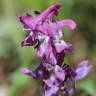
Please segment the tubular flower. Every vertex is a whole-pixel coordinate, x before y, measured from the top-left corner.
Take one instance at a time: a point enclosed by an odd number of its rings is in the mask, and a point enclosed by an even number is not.
[[[34,78],[34,79],[38,79],[42,80],[42,91],[44,96],[59,96],[59,94],[66,94],[70,96],[74,96],[75,92],[75,81],[78,80],[82,79],[89,73],[92,68],[92,66],[88,64],[88,62],[89,61],[85,60],[79,63],[76,69],[75,69],[68,64],[65,64],[64,59],[66,53],[72,51],[72,45],[68,43],[63,40],[64,36],[62,29],[65,25],[72,29],[72,30],[76,28],[76,24],[73,20],[69,19],[59,20],[53,20],[53,16],[58,14],[58,12],[61,6],[60,4],[54,4],[50,6],[47,9],[42,12],[41,13],[36,11],[36,16],[34,17],[27,13],[26,15],[18,17],[21,23],[24,27],[24,29],[27,33],[26,37],[25,38],[21,43],[22,46],[34,46],[37,56],[40,57],[41,61],[41,62],[38,67],[34,70],[32,70],[32,71],[27,68],[21,68],[21,72],[30,76]]]

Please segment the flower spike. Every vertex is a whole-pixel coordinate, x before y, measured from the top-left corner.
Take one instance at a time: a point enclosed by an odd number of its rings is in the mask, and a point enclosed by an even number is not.
[[[83,60],[83,61],[79,63],[76,69],[74,68],[70,65],[65,63],[65,62],[64,58],[66,54],[72,52],[72,46],[71,44],[64,41],[64,34],[62,30],[63,26],[67,26],[72,30],[76,28],[76,22],[70,19],[58,20],[53,20],[53,15],[57,15],[58,12],[61,6],[61,5],[57,3],[50,6],[45,10],[42,12],[34,12],[36,13],[35,17],[33,17],[29,14],[23,15],[25,16],[20,16],[19,19],[21,23],[24,27],[24,30],[27,31],[27,34],[25,38],[21,43],[22,46],[34,46],[34,48],[36,51],[37,56],[41,59],[41,62],[38,67],[34,70],[32,70],[32,71],[27,68],[24,67],[20,69],[21,72],[35,79],[38,79],[42,81],[42,91],[44,96],[61,96],[61,94],[67,95],[70,96],[74,96],[76,91],[75,85],[75,81],[78,80],[82,79],[91,71],[92,67],[93,66],[89,65],[87,60]]]

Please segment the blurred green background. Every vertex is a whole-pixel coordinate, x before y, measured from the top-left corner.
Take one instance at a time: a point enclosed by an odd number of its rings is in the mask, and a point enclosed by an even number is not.
[[[39,58],[36,57],[33,47],[21,47],[20,42],[24,39],[25,33],[22,29],[23,29],[17,17],[19,15],[23,15],[21,14],[28,13],[33,14],[35,10],[41,11],[48,7],[51,3],[58,2],[62,4],[62,5],[59,16],[55,18],[60,19],[69,18],[75,20],[77,24],[77,29],[73,32],[69,32],[70,30],[66,27],[64,27],[65,34],[65,38],[64,38],[67,42],[72,43],[74,48],[74,52],[72,54],[68,54],[65,58],[65,62],[71,64],[75,67],[78,63],[80,61],[84,59],[89,59],[91,64],[93,65],[93,69],[91,73],[85,79],[76,82],[77,88],[77,92],[76,96],[96,96],[96,46],[96,0],[0,0],[0,96],[41,96],[40,93],[41,93],[40,86],[40,82],[33,79],[21,73],[20,72],[19,70],[21,66],[26,66],[30,68],[31,69],[35,68],[39,63]]]

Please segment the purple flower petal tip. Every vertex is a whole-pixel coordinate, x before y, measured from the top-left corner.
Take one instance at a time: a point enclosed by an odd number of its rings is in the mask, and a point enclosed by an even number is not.
[[[32,27],[31,23],[32,25],[33,19],[31,15],[27,13],[26,15],[18,16],[18,17],[20,21],[24,26],[26,28],[27,27],[31,28]]]
[[[60,9],[61,5],[62,4],[56,3],[52,5],[54,6],[53,7],[57,9]]]
[[[76,28],[76,24],[75,21],[74,21],[70,19],[64,19],[66,20],[61,20],[56,23],[61,27],[64,27],[65,25],[71,28],[72,30]]]
[[[86,66],[90,63],[89,62],[88,60],[85,60],[81,61],[78,65],[78,67]]]
[[[88,60],[83,60],[85,61],[80,62],[76,70],[76,74],[77,74],[75,78],[75,80],[79,80],[84,78],[84,77],[88,75],[88,74],[91,70],[92,69],[92,65],[87,64],[89,63]]]
[[[24,67],[20,69],[21,72],[25,74],[31,73],[29,72],[31,71],[27,68]]]

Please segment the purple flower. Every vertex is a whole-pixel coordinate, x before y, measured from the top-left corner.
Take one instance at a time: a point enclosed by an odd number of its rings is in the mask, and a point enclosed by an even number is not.
[[[53,94],[58,94],[58,96],[60,92],[63,94],[69,94],[70,96],[74,96],[76,90],[75,85],[75,81],[81,79],[82,79],[88,74],[92,67],[90,64],[88,67],[88,62],[89,61],[85,60],[81,62],[76,69],[74,69],[69,65],[64,65],[63,69],[59,66],[57,65],[53,68],[55,69],[53,73],[49,78],[45,80],[44,78],[43,82],[44,80],[44,85],[45,87],[46,85],[46,89],[44,86],[45,89],[45,94],[48,93],[46,94],[50,94],[52,95],[44,95],[47,96],[53,96]],[[55,87],[57,90],[54,90]],[[83,67],[82,65],[83,63]]]
[[[65,62],[64,58],[67,52],[69,52],[69,54],[72,50],[72,45],[64,41],[64,34],[62,30],[62,29],[64,26],[68,26],[72,30],[76,28],[76,24],[73,20],[69,19],[59,20],[53,20],[53,15],[57,15],[59,10],[61,6],[60,4],[54,4],[50,6],[46,9],[46,10],[38,14],[34,17],[28,14],[19,17],[21,23],[23,24],[24,28],[24,29],[27,33],[26,37],[25,38],[22,42],[21,45],[24,46],[34,46],[35,50],[36,48],[36,53],[39,58],[40,56],[41,62],[38,67],[34,70],[32,70],[32,71],[27,68],[21,68],[21,72],[30,76],[34,78],[34,79],[38,79],[42,81],[43,85],[42,87],[44,96],[59,96],[59,94],[63,94],[71,96],[74,96],[76,90],[75,85],[75,81],[78,80],[83,79],[89,73],[92,68],[92,66],[88,64],[88,62],[89,61],[85,60],[79,63],[76,69],[71,66],[72,65],[65,64]],[[37,13],[39,12],[34,12]]]
[[[89,65],[89,64],[88,60],[84,60],[82,61],[78,64],[78,65],[76,69],[73,68],[69,65],[68,64],[63,67],[63,71],[64,69],[66,74],[67,73],[69,77],[71,76],[75,82],[75,80],[78,80],[83,79],[86,75],[87,77],[87,74],[91,71],[92,67],[92,65]]]
[[[46,71],[46,69],[43,65],[42,62],[36,69],[32,71],[27,68],[24,68],[26,67],[21,68],[21,72],[23,72],[23,73],[28,75],[36,79],[47,79],[49,77],[49,73],[47,69]]]
[[[43,88],[44,92],[44,96],[51,96],[56,95],[59,90],[59,82],[55,79],[57,78],[53,75],[51,75],[49,79],[45,80],[43,80],[44,82],[44,88],[43,86],[44,90]]]
[[[44,11],[40,14],[38,15],[37,15],[34,19],[31,15],[27,14],[23,16],[19,16],[20,21],[24,26],[26,28],[32,30],[36,30],[36,27],[44,21],[47,17],[51,17],[53,14],[57,13],[60,8],[61,5],[59,4],[54,4],[49,7]]]
[[[87,74],[91,71],[92,67],[92,65],[87,64],[89,63],[88,60],[83,60],[85,61],[80,62],[77,67],[75,71],[77,75],[76,76],[74,79],[74,80],[78,80],[83,79],[86,75],[87,77]]]
[[[73,29],[77,26],[76,25],[74,21],[69,19],[61,20],[53,22],[52,19],[50,19],[52,16],[53,15],[57,12],[60,7],[60,5],[59,4],[56,4],[52,5],[47,9],[43,12],[34,18],[28,14],[25,16],[23,16],[19,17],[21,22],[24,26],[27,26],[27,28],[25,27],[28,32],[29,30],[29,34],[28,35],[22,43],[22,46],[26,46],[35,45],[35,44],[39,47],[36,47],[37,52],[36,50],[38,56],[42,57],[43,56],[47,54],[45,53],[49,53],[51,53],[48,55],[53,54],[52,58],[53,57],[54,58],[54,54],[52,52],[53,49],[51,47],[52,45],[53,44],[56,49],[57,52],[59,53],[64,50],[70,50],[71,48],[71,44],[67,44],[63,39],[63,34],[61,30],[62,27],[66,25],[70,27],[72,29]],[[48,49],[47,51],[48,47],[50,50],[50,52],[49,51]],[[52,44],[51,43],[52,41]]]
[[[74,96],[76,90],[75,87],[75,81],[83,78],[88,74],[92,67],[90,64],[88,67],[88,62],[89,61],[85,60],[81,62],[80,63],[76,69],[74,69],[69,65],[67,64],[66,66],[66,63],[63,67],[63,68],[57,65],[53,66],[50,65],[50,67],[52,67],[51,70],[48,70],[48,66],[44,63],[44,64],[41,63],[38,67],[38,68],[33,71],[28,70],[30,69],[25,68],[21,68],[21,71],[26,74],[34,78],[38,79],[42,79],[44,84],[43,85],[43,91],[45,95],[43,96],[52,96],[56,94],[60,95],[58,94],[61,92],[63,94],[68,94],[72,96]],[[52,73],[50,72],[53,71]]]

